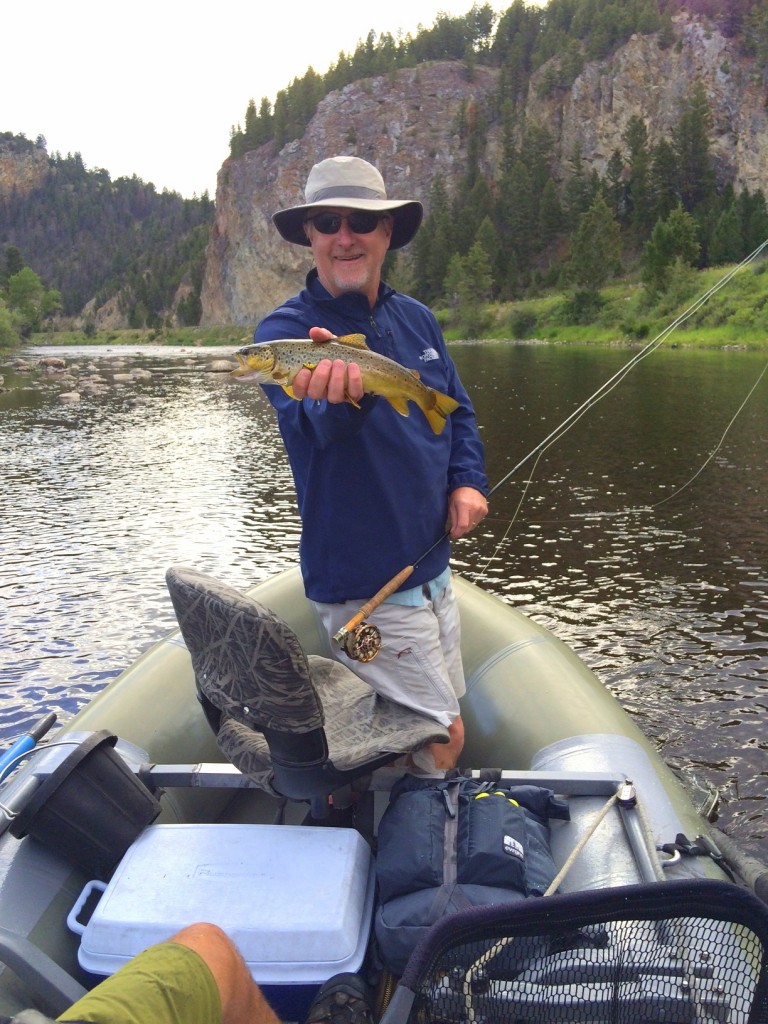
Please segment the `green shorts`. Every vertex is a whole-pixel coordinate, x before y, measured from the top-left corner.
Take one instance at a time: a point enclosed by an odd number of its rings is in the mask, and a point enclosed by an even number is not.
[[[107,978],[56,1019],[60,1021],[87,1021],[96,1024],[214,1024],[221,1024],[221,1005],[218,987],[207,965],[195,951],[178,943],[162,942],[140,953],[113,975]]]

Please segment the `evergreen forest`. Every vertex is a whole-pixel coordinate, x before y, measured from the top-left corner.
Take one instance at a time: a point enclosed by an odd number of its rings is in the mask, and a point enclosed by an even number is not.
[[[548,65],[536,87],[546,95],[570,87],[587,62],[603,58],[636,33],[656,33],[660,49],[676,45],[672,17],[682,12],[698,16],[737,42],[739,50],[768,72],[768,0],[551,0],[542,8],[517,0],[497,19],[490,5],[475,4],[463,18],[440,14],[431,28],[403,37],[371,33],[349,56],[343,52],[323,76],[311,68],[270,100],[249,101],[243,127],[232,128],[230,148],[233,157],[268,143],[277,149],[302,135],[322,97],[360,79],[435,60],[462,61],[468,77],[479,63],[500,68],[498,91],[484,109],[465,109],[458,125],[467,156],[463,180],[450,192],[438,177],[429,198],[430,215],[415,240],[407,267],[389,265],[388,279],[432,306],[447,306],[460,314],[461,330],[482,332],[481,307],[489,301],[507,302],[538,294],[543,287],[569,290],[571,322],[588,322],[600,306],[600,287],[619,272],[638,271],[651,298],[668,289],[689,267],[702,268],[743,259],[768,237],[768,214],[764,192],[734,191],[731,183],[717,179],[710,151],[711,115],[703,86],[693,86],[670,138],[651,145],[644,120],[633,117],[602,178],[585,164],[579,151],[572,153],[566,183],[555,181],[551,175],[553,142],[544,129],[522,121],[521,110],[534,71]],[[504,143],[500,173],[491,181],[483,170],[484,140],[491,122],[501,126]]]
[[[732,39],[768,82],[768,0],[551,0],[541,8],[515,0],[501,15],[477,2],[462,18],[440,13],[432,26],[406,36],[370,33],[351,54],[342,53],[323,75],[311,68],[270,99],[247,103],[244,124],[231,130],[230,153],[234,158],[259,147],[279,148],[302,136],[321,99],[354,81],[435,60],[460,61],[469,77],[480,63],[499,68],[497,93],[481,108],[464,109],[457,127],[466,157],[462,179],[452,191],[437,176],[429,200],[430,214],[406,256],[392,258],[385,272],[394,285],[441,309],[465,332],[482,333],[484,304],[521,301],[553,288],[566,295],[570,323],[588,323],[598,315],[606,282],[622,272],[638,275],[650,301],[675,287],[690,271],[741,260],[768,238],[768,211],[763,191],[738,190],[718,177],[710,152],[711,114],[703,87],[693,85],[669,137],[652,144],[644,121],[634,117],[601,177],[573,151],[565,183],[553,180],[553,141],[542,127],[524,122],[520,111],[534,72],[545,67],[536,84],[545,94],[569,88],[586,63],[606,56],[636,33],[655,33],[660,49],[677,45],[672,18],[679,13],[694,14]],[[54,315],[79,316],[92,299],[96,308],[114,297],[132,328],[166,325],[180,283],[189,286],[174,315],[181,324],[196,325],[201,316],[200,293],[213,204],[207,195],[188,200],[133,177],[112,180],[105,169],[88,170],[77,154],[48,156],[48,172],[31,194],[0,197],[0,298],[26,334]],[[485,170],[484,140],[491,123],[501,131],[502,161],[493,180]],[[0,133],[0,147],[23,152],[45,147],[45,141]],[[23,315],[12,305],[32,292],[36,295],[32,312]]]
[[[179,284],[186,282],[190,287],[176,315],[183,324],[198,324],[201,315],[200,294],[209,231],[215,206],[206,194],[201,198],[185,199],[175,192],[161,191],[136,177],[111,179],[106,169],[87,170],[79,153],[63,157],[58,153],[48,158],[48,172],[37,187],[25,194],[0,195],[0,252],[7,256],[0,260],[0,288],[7,283],[17,259],[37,275],[48,289],[55,289],[61,297],[56,311],[67,317],[78,316],[92,299],[97,308],[115,295],[131,327],[159,327],[170,309]],[[7,152],[21,153],[45,146],[45,140],[0,133],[0,146]]]

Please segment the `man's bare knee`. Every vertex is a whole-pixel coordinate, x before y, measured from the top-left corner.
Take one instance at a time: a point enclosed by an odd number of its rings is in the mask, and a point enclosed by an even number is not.
[[[234,945],[226,934],[219,926],[206,922],[199,922],[185,927],[171,937],[168,941],[176,942],[197,950],[198,945],[211,943],[215,944]]]
[[[211,972],[219,992],[222,1010],[222,1024],[279,1024],[278,1019],[262,995],[237,947],[221,928],[209,923],[198,923],[187,927],[171,937],[170,941],[189,947],[197,953],[206,964]]]

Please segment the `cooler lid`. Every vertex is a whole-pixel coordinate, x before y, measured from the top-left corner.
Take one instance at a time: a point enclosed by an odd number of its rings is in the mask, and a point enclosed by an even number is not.
[[[358,969],[365,953],[372,916],[374,883],[373,862],[368,845],[354,829],[269,825],[186,824],[149,826],[124,855],[83,933],[78,958],[83,969],[109,975],[144,948],[166,939],[186,925],[204,920],[221,926],[237,945],[256,980],[262,983],[319,983],[336,972]]]

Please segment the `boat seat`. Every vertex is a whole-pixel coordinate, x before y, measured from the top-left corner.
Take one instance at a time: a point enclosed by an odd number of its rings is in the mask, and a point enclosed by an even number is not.
[[[305,654],[294,631],[272,611],[236,589],[192,568],[170,567],[165,577],[184,641],[190,653],[200,699],[223,754],[248,777],[272,794],[315,803],[316,808],[332,793],[399,757],[436,742],[449,742],[447,729],[413,710],[380,697],[351,670],[329,658]]]
[[[599,889],[468,909],[441,919],[427,933],[412,954],[379,1024],[443,1024],[447,1021],[482,1021],[486,1024],[514,1024],[521,1021],[608,1024],[627,1022],[679,1022],[742,1021],[746,1024],[768,1024],[768,907],[751,892],[729,882],[697,879]]]

